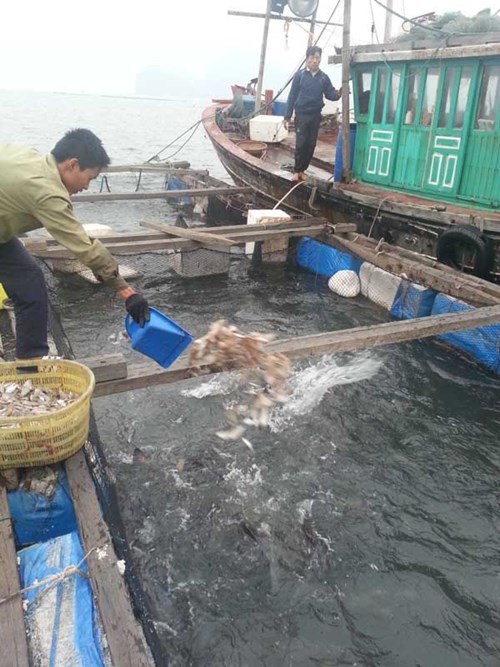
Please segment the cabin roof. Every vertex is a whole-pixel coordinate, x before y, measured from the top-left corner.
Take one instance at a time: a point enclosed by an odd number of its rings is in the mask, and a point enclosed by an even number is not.
[[[372,45],[359,45],[351,47],[351,64],[396,61],[413,61],[433,59],[441,59],[495,56],[500,55],[500,33],[484,33],[469,35],[450,35],[444,42],[435,40],[402,41]],[[338,64],[342,62],[342,53],[328,57],[328,64]]]

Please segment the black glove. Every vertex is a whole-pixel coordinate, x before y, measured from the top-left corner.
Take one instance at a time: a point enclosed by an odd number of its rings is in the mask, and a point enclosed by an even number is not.
[[[128,297],[125,302],[125,306],[127,311],[132,318],[140,327],[144,327],[145,323],[150,320],[149,306],[147,301],[141,294],[135,293]]]

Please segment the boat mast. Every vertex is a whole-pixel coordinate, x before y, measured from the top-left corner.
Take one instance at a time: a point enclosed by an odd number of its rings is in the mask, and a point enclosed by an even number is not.
[[[350,34],[351,12],[351,0],[344,0],[343,36],[342,55],[342,166],[343,164],[341,180],[344,182],[350,182],[351,178],[350,159],[350,119],[349,96],[350,64]]]
[[[318,6],[316,6],[316,8],[313,13],[311,17],[311,18],[308,41],[308,47],[312,46],[314,42],[314,36],[316,21],[317,10]]]
[[[257,86],[256,90],[255,109],[256,113],[260,109],[264,74],[266,52],[271,12],[272,4],[272,0],[267,0],[267,5],[264,26],[263,37],[262,41]]]
[[[384,43],[386,44],[390,41],[391,37],[392,29],[392,18],[393,0],[387,0],[386,5],[385,27],[384,30]]]

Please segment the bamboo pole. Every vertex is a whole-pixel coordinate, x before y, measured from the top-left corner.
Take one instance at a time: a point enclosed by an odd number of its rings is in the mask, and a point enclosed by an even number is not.
[[[344,0],[343,35],[342,58],[342,162],[343,166],[341,180],[344,182],[350,182],[351,178],[350,161],[350,117],[349,94],[350,66],[350,35],[351,13],[351,0]]]

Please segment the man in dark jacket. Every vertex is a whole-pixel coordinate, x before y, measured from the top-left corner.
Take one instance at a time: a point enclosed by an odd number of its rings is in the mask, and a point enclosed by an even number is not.
[[[337,101],[341,96],[341,89],[337,91],[332,85],[330,79],[319,67],[321,61],[322,49],[316,46],[310,46],[306,52],[306,68],[298,72],[293,79],[291,90],[288,98],[284,124],[288,128],[288,124],[295,110],[295,124],[296,140],[294,173],[292,179],[296,181],[305,180],[304,173],[310,164],[316,144],[321,118],[321,111],[324,105],[323,97],[332,101]]]
[[[32,149],[14,144],[0,144],[0,282],[13,303],[16,320],[16,355],[18,359],[30,359],[47,355],[48,300],[47,289],[41,269],[17,237],[26,232],[43,227],[62,245],[71,251],[78,259],[92,270],[97,279],[115,292],[124,300],[127,312],[142,327],[149,318],[149,307],[145,298],[127,284],[119,274],[117,262],[98,240],[90,238],[75,217],[70,196],[88,188],[89,183],[111,162],[100,140],[87,128],[68,131],[48,155],[42,155]]]

